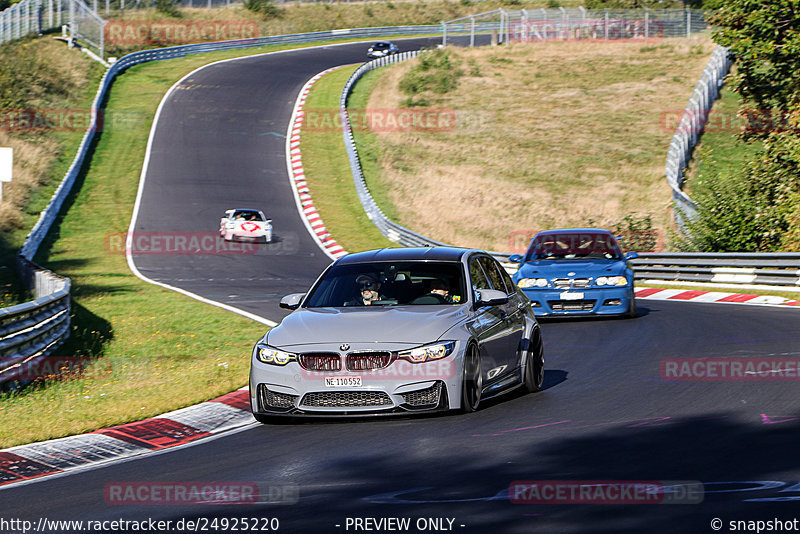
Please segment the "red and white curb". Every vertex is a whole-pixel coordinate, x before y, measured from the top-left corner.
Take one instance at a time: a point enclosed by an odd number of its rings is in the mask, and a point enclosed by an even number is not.
[[[0,486],[21,482],[135,456],[182,445],[228,431],[254,422],[250,409],[249,392],[246,387],[212,400],[148,419],[103,429],[90,433],[14,447],[0,451]]]
[[[635,291],[636,299],[666,300],[711,303],[744,304],[782,306],[800,306],[799,301],[777,296],[771,296],[705,291],[673,289],[645,288],[640,288]]]
[[[326,70],[314,76],[302,87],[294,108],[287,135],[287,166],[299,213],[312,236],[325,253],[334,260],[348,253],[333,239],[324,224],[313,202],[307,185],[300,146],[301,133],[305,117],[304,107],[312,86],[324,75],[341,67],[335,67]]]

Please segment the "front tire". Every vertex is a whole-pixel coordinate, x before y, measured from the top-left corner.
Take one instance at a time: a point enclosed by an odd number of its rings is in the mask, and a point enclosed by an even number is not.
[[[461,408],[462,412],[467,413],[475,412],[478,408],[481,400],[482,380],[482,375],[479,352],[477,346],[473,344],[469,346],[465,355],[464,364],[464,372],[462,380],[462,389]]]
[[[529,393],[537,392],[542,390],[544,374],[544,366],[543,347],[540,335],[537,332],[534,339],[526,352],[526,356],[524,378],[523,382],[525,391]]]
[[[626,313],[626,317],[630,319],[635,318],[637,315],[637,310],[635,300],[635,296],[632,295],[630,299],[630,303],[628,312]]]

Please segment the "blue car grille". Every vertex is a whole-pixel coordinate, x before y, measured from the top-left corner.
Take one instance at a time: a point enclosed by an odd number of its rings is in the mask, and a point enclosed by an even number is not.
[[[549,306],[554,312],[565,311],[592,311],[597,300],[558,300],[556,301],[548,301]]]
[[[557,278],[552,280],[553,284],[556,289],[583,289],[587,288],[591,286],[591,280],[586,278]]]

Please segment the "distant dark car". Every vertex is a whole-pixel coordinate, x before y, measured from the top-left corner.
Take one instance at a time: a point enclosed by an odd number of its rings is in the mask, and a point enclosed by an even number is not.
[[[635,252],[623,253],[614,235],[607,230],[591,228],[572,228],[543,231],[537,234],[532,241],[525,255],[511,255],[510,261],[522,264],[512,278],[532,301],[534,313],[538,316],[603,315],[626,315],[633,318],[636,314],[634,291],[634,274],[627,261],[638,257]]]
[[[287,295],[280,305],[294,311],[268,332],[254,346],[250,376],[251,409],[257,421],[268,422],[276,415],[371,415],[448,410],[476,411],[481,401],[519,387],[529,392],[541,390],[543,377],[543,352],[539,326],[531,309],[531,303],[494,258],[482,251],[444,247],[392,248],[346,255],[329,266],[307,293]]]
[[[367,56],[372,59],[391,55],[399,52],[399,48],[394,44],[390,42],[377,42],[369,48],[367,52]]]

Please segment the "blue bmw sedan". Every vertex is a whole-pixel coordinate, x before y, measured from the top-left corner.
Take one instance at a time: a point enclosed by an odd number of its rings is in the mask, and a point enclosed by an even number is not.
[[[512,279],[530,299],[536,316],[606,315],[625,315],[635,318],[634,277],[628,261],[637,257],[635,252],[623,253],[614,235],[607,230],[591,228],[572,228],[543,231],[535,236],[524,256],[516,254],[509,257],[510,261],[521,264]]]

